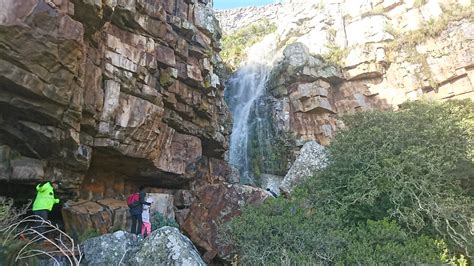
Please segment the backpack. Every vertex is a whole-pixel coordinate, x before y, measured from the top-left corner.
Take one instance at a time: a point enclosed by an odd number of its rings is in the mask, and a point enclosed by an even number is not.
[[[133,193],[135,194],[132,194],[128,197],[127,202],[127,206],[128,204],[129,208],[133,208],[137,206],[139,201],[139,193]]]

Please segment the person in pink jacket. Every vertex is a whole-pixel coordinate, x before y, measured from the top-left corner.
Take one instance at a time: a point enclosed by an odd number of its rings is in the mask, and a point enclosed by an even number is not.
[[[144,201],[148,204],[144,204],[143,206],[142,217],[143,226],[142,224],[141,233],[144,238],[145,237],[151,234],[151,228],[150,213],[150,209],[152,202],[153,204],[153,199],[149,197]]]

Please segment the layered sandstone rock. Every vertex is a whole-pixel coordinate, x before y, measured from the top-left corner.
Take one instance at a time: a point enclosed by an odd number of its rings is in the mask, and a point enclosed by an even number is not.
[[[92,229],[104,233],[127,228],[128,210],[124,199],[141,185],[168,190],[167,195],[155,195],[155,209],[169,217],[183,222],[188,215],[194,198],[193,191],[203,185],[225,182],[231,177],[232,169],[223,158],[228,146],[230,116],[223,99],[222,63],[218,53],[220,49],[220,28],[212,10],[212,0],[131,0],[127,1],[43,0],[30,0],[24,1],[2,0],[0,15],[0,182],[11,187],[30,184],[46,179],[62,181],[56,193],[65,202],[70,198],[63,211],[66,231],[79,233]],[[231,182],[238,182],[233,176]]]
[[[218,55],[220,30],[207,1],[130,1],[94,2],[78,0],[47,1],[33,0],[20,3],[6,0],[1,3],[4,11],[0,15],[0,111],[1,179],[10,182],[32,182],[45,178],[63,181],[60,190],[73,197],[78,196],[81,184],[90,184],[83,187],[83,197],[102,198],[108,194],[126,195],[128,183],[154,183],[174,187],[183,187],[195,178],[186,171],[188,166],[200,160],[222,160],[227,144],[229,116],[223,100],[223,87],[215,69],[220,63]],[[106,184],[112,178],[114,187]]]
[[[110,198],[94,201],[86,200],[68,201],[61,210],[66,231],[71,233],[75,238],[85,234],[90,230],[94,230],[101,234],[111,233],[117,230],[130,230],[131,223],[131,219],[126,201]],[[173,195],[162,193],[147,193],[147,198],[151,198],[153,202],[150,209],[150,217],[154,217],[155,213],[159,213],[165,218],[171,221],[175,221],[175,207]]]
[[[128,207],[125,201],[113,199],[103,199],[105,200],[93,201],[80,200],[76,202],[72,201],[68,201],[62,209],[62,213],[66,231],[70,233],[75,237],[80,237],[91,230],[95,230],[98,234],[104,234],[118,230],[129,230],[131,222]]]
[[[260,204],[269,196],[264,190],[248,186],[227,184],[221,183],[222,184],[207,185],[200,188],[196,191],[197,200],[192,205],[190,211],[191,213],[182,225],[183,230],[187,233],[197,246],[205,251],[204,258],[209,262],[216,256],[222,259],[226,259],[230,260],[229,256],[232,249],[231,247],[219,240],[218,228],[220,224],[229,220],[233,217],[241,213],[241,208],[248,204]]]

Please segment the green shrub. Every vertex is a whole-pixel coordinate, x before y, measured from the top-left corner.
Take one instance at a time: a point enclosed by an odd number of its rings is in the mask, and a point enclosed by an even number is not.
[[[375,265],[379,264],[386,265],[413,265],[422,263],[435,264],[442,264],[443,246],[437,243],[437,241],[427,236],[414,236],[401,228],[396,222],[387,220],[375,221],[370,220],[365,223],[359,225],[353,229],[349,235],[346,252],[342,253],[340,258],[336,262],[346,265]]]
[[[28,243],[27,241],[19,239],[10,239],[5,242],[3,240],[0,244],[0,265],[8,266],[27,265],[38,265],[39,261],[37,257],[26,258],[18,261],[16,259],[17,255]],[[30,249],[42,248],[35,244],[34,245],[30,245]]]
[[[340,131],[329,148],[329,166],[306,185],[306,190],[310,192],[316,188],[313,198],[323,201],[316,203],[319,208],[327,208],[337,203],[338,208],[344,211],[344,217],[352,222],[363,222],[368,219],[379,220],[389,217],[395,217],[400,225],[415,233],[423,233],[443,238],[450,247],[472,252],[474,240],[470,231],[474,204],[473,199],[474,174],[473,157],[474,105],[472,101],[455,101],[444,103],[417,102],[405,104],[400,112],[383,112],[377,111],[360,113],[343,119],[349,130]]]
[[[155,214],[151,216],[152,231],[153,231],[160,228],[165,226],[169,226],[179,228],[179,226],[176,222],[175,220],[169,219],[163,216],[161,213],[157,212]]]
[[[348,48],[342,48],[332,44],[331,44],[326,48],[328,48],[328,52],[323,55],[322,55],[325,60],[331,63],[339,66],[343,66],[344,61],[348,55],[350,51]]]
[[[394,36],[394,40],[386,47],[396,55],[401,50],[415,50],[416,46],[421,43],[426,41],[429,38],[434,38],[440,35],[443,31],[447,29],[450,23],[455,21],[459,21],[463,19],[468,19],[472,22],[473,14],[473,3],[469,6],[462,6],[456,3],[448,7],[444,8],[443,12],[439,17],[423,22],[419,29],[402,33],[392,29],[388,32]],[[425,1],[417,1],[421,3]]]
[[[346,213],[352,221],[378,220],[388,216],[396,217],[401,224],[415,232],[434,230],[464,248],[470,242],[457,237],[453,232],[469,235],[472,214],[473,164],[472,152],[473,148],[473,138],[474,104],[470,101],[438,103],[419,102],[405,104],[400,112],[382,112],[378,111],[361,113],[343,119],[349,130],[341,131],[329,148],[330,163],[327,169],[308,183],[307,188],[318,186],[318,197],[337,202],[348,211]],[[445,230],[451,226],[459,227]]]
[[[325,215],[311,208],[305,207],[301,201],[288,201],[282,198],[268,199],[262,206],[246,208],[241,216],[233,219],[222,227],[222,233],[223,241],[234,245],[239,255],[239,259],[242,265],[277,265],[291,263],[297,265],[311,265],[321,261],[331,261],[335,254],[343,249],[346,230],[337,230],[342,227],[341,221],[331,214]]]
[[[37,257],[33,257],[17,261],[16,258],[18,254],[25,246],[28,242],[27,239],[23,239],[12,236],[8,234],[6,229],[13,224],[19,221],[20,218],[25,215],[29,207],[29,204],[18,209],[14,207],[13,199],[7,199],[0,196],[0,265],[36,265],[38,261]],[[36,249],[39,247],[35,244],[30,245],[30,249]],[[19,233],[23,227],[17,229],[11,233]]]
[[[427,3],[427,0],[415,0],[413,5],[415,6],[413,7],[419,8]]]
[[[260,41],[267,35],[275,31],[277,26],[266,19],[261,20],[249,25],[234,32],[228,35],[224,35],[222,39],[222,49],[221,54],[222,58],[228,67],[234,72],[241,62],[245,59],[246,55],[246,49],[256,43]]]
[[[343,118],[346,129],[339,132],[328,147],[328,166],[294,191],[291,200],[281,199],[269,200],[260,206],[245,209],[242,215],[232,220],[223,227],[225,240],[233,244],[244,264],[280,264],[339,263],[349,265],[441,263],[456,253],[473,254],[472,222],[474,210],[474,155],[474,103],[470,101],[449,101],[444,103],[422,102],[402,104],[400,112],[378,111],[363,112]],[[448,253],[436,243],[445,243]]]

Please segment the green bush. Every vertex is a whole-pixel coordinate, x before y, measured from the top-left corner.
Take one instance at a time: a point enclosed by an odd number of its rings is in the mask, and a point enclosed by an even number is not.
[[[432,238],[425,236],[414,236],[401,228],[396,222],[387,220],[375,221],[370,220],[363,224],[360,224],[352,230],[348,237],[347,250],[338,258],[337,262],[345,265],[375,265],[379,264],[386,265],[413,265],[422,263],[435,264],[442,264],[443,246],[439,244]]]
[[[3,239],[0,245],[0,265],[8,266],[27,265],[38,265],[39,262],[37,257],[33,257],[17,261],[16,259],[17,255],[25,246],[28,242],[23,240],[17,239],[10,239],[4,243]],[[38,248],[38,245],[32,245],[31,248]]]
[[[324,59],[330,63],[334,64],[338,66],[343,66],[344,60],[346,59],[348,55],[350,50],[347,48],[342,48],[337,46],[333,44],[329,44],[327,48],[328,48],[328,52],[323,55],[322,55]]]
[[[416,46],[430,38],[438,37],[441,33],[447,29],[450,23],[467,19],[472,22],[474,6],[472,3],[468,6],[462,6],[457,3],[447,6],[442,6],[443,12],[439,17],[422,22],[422,25],[416,30],[405,32],[399,32],[391,27],[387,26],[391,30],[387,31],[394,36],[394,40],[387,45],[387,49],[391,52],[391,57],[397,56],[400,50],[416,50]],[[417,0],[420,6],[425,4],[427,0]]]
[[[472,101],[458,101],[443,103],[418,102],[405,104],[400,112],[383,112],[377,111],[360,113],[343,119],[348,129],[340,132],[329,147],[329,166],[315,178],[310,180],[306,186],[308,193],[313,192],[319,208],[331,208],[334,204],[344,211],[344,216],[351,222],[363,222],[368,219],[380,220],[386,217],[395,217],[400,225],[415,233],[424,233],[441,237],[451,246],[472,252],[474,242],[470,233],[473,210],[473,140],[474,105]]]
[[[13,199],[7,199],[0,196],[0,265],[37,265],[38,261],[37,257],[33,257],[16,261],[17,254],[23,249],[28,242],[27,239],[23,239],[20,237],[12,237],[12,235],[7,233],[7,228],[18,222],[21,217],[25,215],[29,207],[29,203],[21,208],[15,208],[14,205]],[[37,249],[39,245],[34,244],[30,245],[30,249]],[[11,233],[20,233],[22,227],[19,228]],[[21,234],[22,238],[23,234]]]
[[[453,254],[473,254],[472,221],[473,217],[474,159],[473,155],[474,105],[472,101],[454,101],[445,103],[419,102],[404,104],[398,112],[384,111],[361,112],[343,119],[346,128],[338,133],[328,148],[328,166],[295,190],[291,200],[282,199],[270,200],[258,207],[252,207],[244,210],[242,215],[229,222],[223,229],[226,241],[234,245],[243,263],[254,264],[306,264],[310,263],[373,264],[402,264],[441,263]],[[446,252],[438,243],[444,243],[450,252]]]
[[[231,71],[235,71],[241,62],[245,59],[246,55],[246,49],[256,43],[260,41],[267,35],[275,31],[277,26],[265,19],[259,21],[242,28],[230,34],[223,36],[222,41],[222,49],[221,54],[222,58],[227,65],[231,70]]]
[[[260,206],[246,208],[241,216],[233,219],[222,227],[222,234],[224,242],[235,245],[240,261],[243,265],[276,265],[292,263],[297,264],[310,265],[323,260],[330,260],[335,252],[342,249],[346,231],[333,230],[342,227],[340,220],[331,215],[323,215],[310,208],[305,207],[300,201],[288,201],[282,198],[268,200]]]
[[[152,231],[153,231],[160,228],[165,226],[169,226],[179,228],[179,226],[176,222],[175,220],[169,219],[163,216],[161,213],[157,212],[155,214],[151,216]]]

